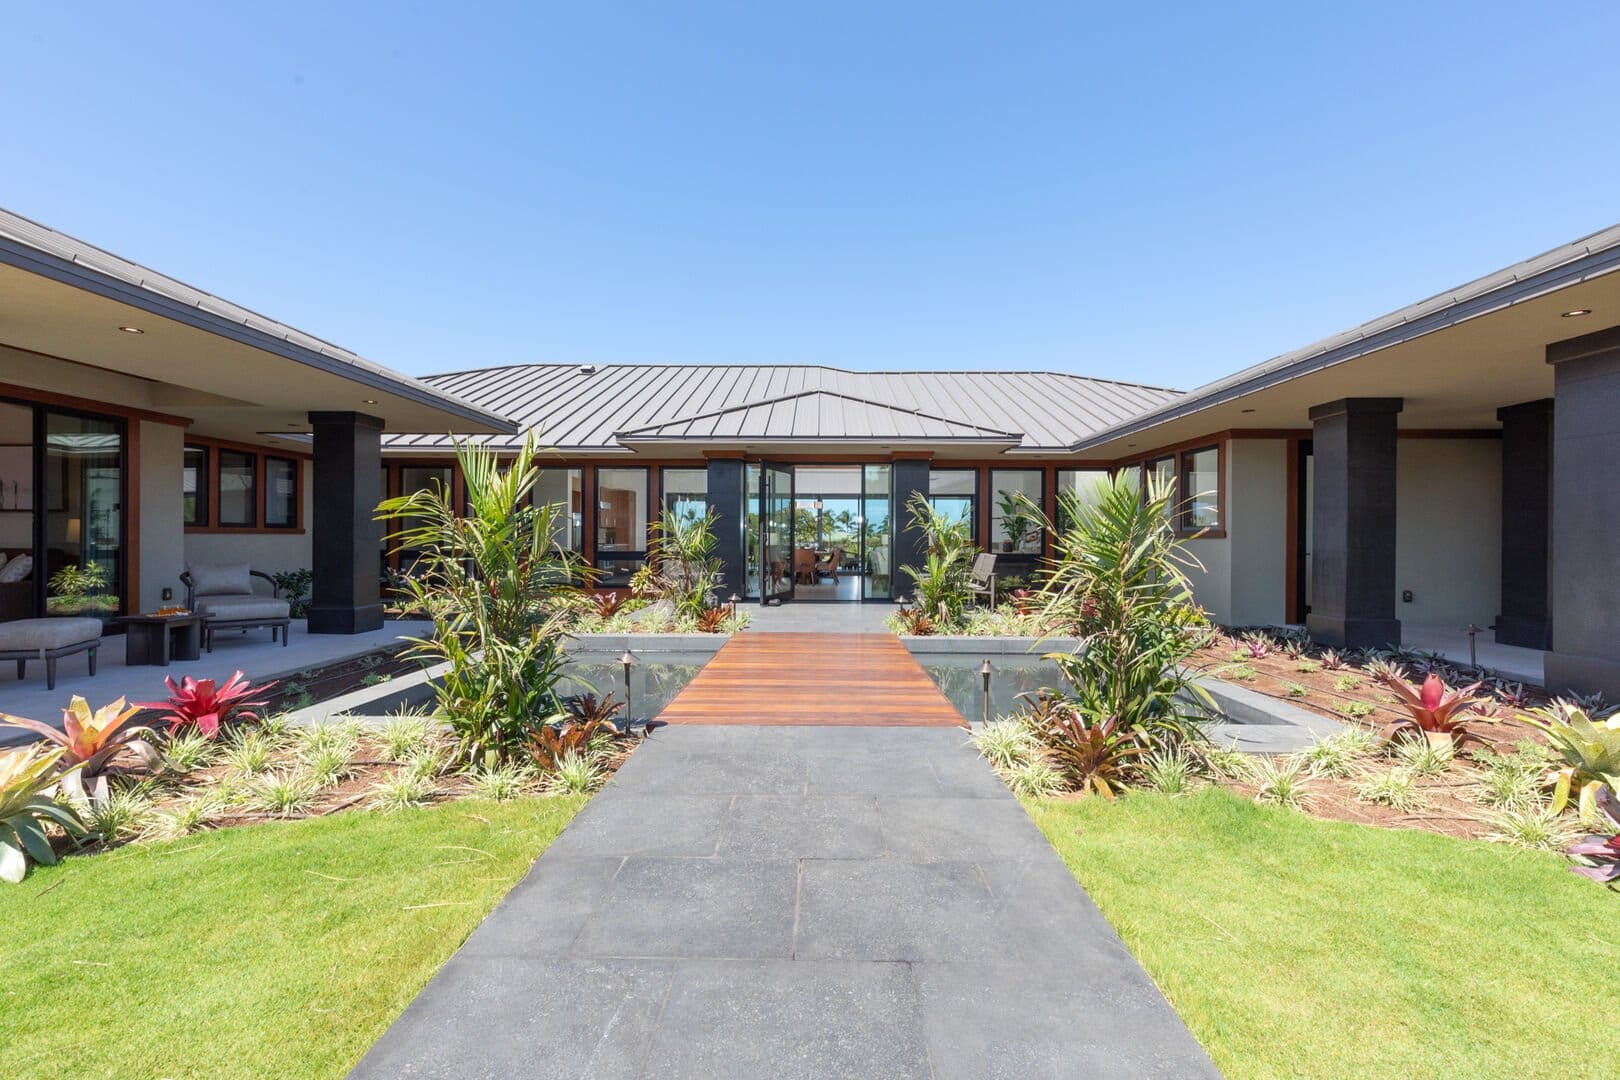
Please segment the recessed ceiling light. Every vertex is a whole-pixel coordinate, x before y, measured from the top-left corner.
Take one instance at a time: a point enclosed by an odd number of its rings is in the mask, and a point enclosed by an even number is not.
[[[1575,309],[1564,312],[1561,317],[1566,318],[1572,318],[1579,317],[1591,314],[1591,309]]]
[[[378,403],[378,399],[363,399],[363,403],[371,405],[374,405]]]
[[[120,331],[133,334],[143,334],[144,330],[133,326],[125,325],[117,327]]]
[[[1250,414],[1256,411],[1254,408],[1245,408],[1240,411],[1246,414]]]
[[[1126,448],[1133,448],[1137,446],[1137,443],[1131,442],[1126,444]]]

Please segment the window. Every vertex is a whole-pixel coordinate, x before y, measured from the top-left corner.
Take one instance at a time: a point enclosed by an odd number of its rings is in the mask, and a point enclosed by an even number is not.
[[[601,468],[596,471],[596,565],[603,574],[603,584],[623,584],[644,561],[648,543],[648,472],[644,467],[630,468]]]
[[[1176,500],[1174,485],[1177,478],[1176,460],[1174,456],[1168,456],[1145,463],[1145,467],[1148,475],[1155,486],[1169,485],[1171,492],[1171,501],[1173,506]]]
[[[1057,519],[1056,526],[1060,532],[1065,531],[1070,523],[1070,508],[1077,504],[1082,505],[1093,503],[1099,499],[1110,485],[1110,475],[1106,469],[1059,469],[1056,474],[1057,499],[1056,512]]]
[[[1181,508],[1180,529],[1189,532],[1220,529],[1220,448],[1212,446],[1184,452],[1181,456],[1181,488],[1185,500]]]
[[[578,552],[581,548],[583,537],[582,517],[583,509],[583,470],[579,468],[546,468],[541,471],[533,491],[533,501],[536,506],[551,505],[557,507],[553,530],[553,539],[563,549]]]
[[[991,470],[990,485],[993,495],[990,542],[992,550],[1020,553],[1041,553],[1043,537],[1040,522],[1043,500],[1043,475],[1040,469]]]
[[[271,528],[294,528],[298,523],[298,484],[299,462],[291,459],[267,456],[264,460],[265,476],[265,526]]]
[[[209,522],[209,489],[210,485],[208,464],[209,452],[206,447],[186,446],[184,450],[182,482],[183,504],[183,522],[185,526],[207,526]]]
[[[696,519],[707,513],[707,468],[665,468],[661,473],[663,496],[662,501],[663,511],[681,517]]]
[[[976,536],[976,516],[977,472],[971,469],[935,469],[930,471],[929,484],[929,503],[940,513],[968,522],[970,529]]]
[[[241,527],[253,527],[257,525],[257,502],[256,493],[257,455],[247,452],[222,449],[218,451],[219,472],[218,521],[220,526]]]

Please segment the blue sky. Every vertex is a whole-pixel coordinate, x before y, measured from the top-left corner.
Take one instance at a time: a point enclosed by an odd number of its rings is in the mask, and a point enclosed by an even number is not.
[[[1610,60],[1620,5],[1474,2],[1438,4],[908,4],[226,5],[32,4],[9,9],[0,79],[0,204],[411,373],[524,361],[823,362],[855,367],[1053,368],[1188,388],[1620,220],[1620,70]]]

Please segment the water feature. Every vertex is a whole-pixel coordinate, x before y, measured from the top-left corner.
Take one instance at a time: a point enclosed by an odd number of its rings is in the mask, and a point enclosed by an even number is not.
[[[991,656],[990,713],[992,719],[1012,713],[1020,704],[1017,694],[1035,691],[1044,686],[1060,686],[1060,676],[1056,665],[1035,655],[1012,654]],[[981,670],[985,658],[963,653],[918,656],[919,663],[963,716],[973,724],[982,721],[984,696]]]
[[[635,652],[635,662],[631,668],[630,703],[637,720],[654,717],[697,673],[714,654],[710,652],[649,652]],[[570,695],[594,693],[601,697],[611,693],[618,702],[625,702],[624,667],[618,662],[618,654],[583,649],[570,652],[570,661],[558,686],[559,694]]]

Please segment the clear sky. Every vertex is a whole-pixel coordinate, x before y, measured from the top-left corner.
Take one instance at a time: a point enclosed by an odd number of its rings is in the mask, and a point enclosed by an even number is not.
[[[11,3],[0,18],[0,204],[410,373],[526,361],[823,362],[854,367],[1053,368],[1189,388],[1620,220],[1620,6],[1610,2],[955,5],[934,3],[203,4]]]

